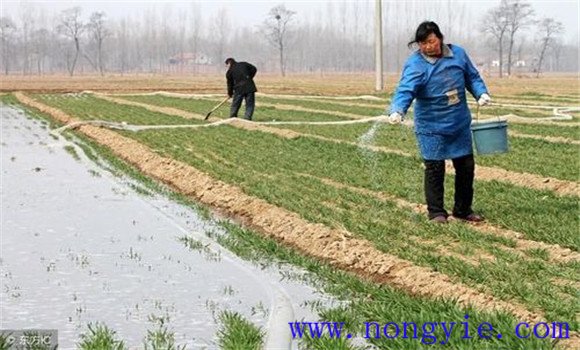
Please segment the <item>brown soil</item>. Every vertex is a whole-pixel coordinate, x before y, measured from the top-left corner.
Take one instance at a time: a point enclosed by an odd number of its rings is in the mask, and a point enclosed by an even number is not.
[[[540,249],[544,249],[548,251],[552,260],[565,262],[572,261],[579,261],[580,255],[566,248],[563,248],[557,245],[552,245],[541,242],[532,241],[521,239],[522,234],[509,230],[498,228],[485,224],[482,228],[485,232],[516,240],[516,247],[520,249],[529,249],[533,248]],[[57,109],[39,103],[31,99],[20,93],[15,93],[16,97],[22,102],[31,106],[39,109],[55,117],[66,124],[72,122],[72,118]],[[421,213],[425,213],[425,207],[419,204],[406,202],[404,200],[383,194],[378,194],[379,199],[395,201],[399,206],[409,208]],[[368,190],[349,187],[351,189],[359,191],[363,191],[367,194],[371,194],[377,196],[377,194]],[[335,183],[330,180],[322,179],[326,182],[331,183],[336,186],[346,187],[346,185]],[[147,107],[155,107],[135,102],[137,105]],[[118,102],[117,99],[106,97],[113,102]],[[526,179],[521,179],[523,185],[527,183]],[[200,115],[196,115],[192,113],[193,117],[197,119]],[[128,102],[133,105],[131,101],[121,100],[124,102]],[[381,148],[377,149],[374,150],[387,151]],[[165,112],[161,113],[166,113],[167,109],[161,107]],[[490,176],[493,178],[493,174],[486,174]],[[337,140],[330,139],[332,142]],[[175,110],[182,112],[181,110]]]
[[[473,255],[466,255],[459,253],[456,250],[460,249],[460,244],[457,242],[445,242],[444,245],[440,242],[436,242],[419,238],[414,236],[408,236],[409,241],[413,242],[413,244],[423,245],[426,244],[430,245],[433,251],[434,251],[441,256],[450,257],[457,259],[474,266],[479,266],[482,260],[492,262],[496,260],[494,256],[484,251],[475,248]]]
[[[271,103],[257,102],[256,105],[258,107],[272,107],[280,110],[284,110],[305,112],[329,115],[343,117],[351,119],[365,119],[370,117],[356,114],[348,113],[337,111],[332,111],[308,108],[295,105],[288,105],[275,103]],[[195,95],[188,94],[188,95],[169,94],[163,93],[163,95],[168,96],[182,98],[190,98]],[[213,97],[209,98],[206,95],[204,99],[214,101],[218,101],[219,99]],[[266,96],[272,96],[271,94]]]
[[[478,180],[493,181],[504,181],[515,185],[542,190],[550,190],[561,195],[565,195],[580,196],[580,186],[578,183],[526,173],[519,173],[499,168],[476,166],[476,175]],[[232,125],[247,130],[257,130],[275,134],[282,137],[291,139],[301,136],[309,137],[331,142],[354,145],[375,151],[402,155],[411,157],[410,153],[394,149],[390,149],[385,147],[360,145],[353,142],[338,140],[315,135],[299,133],[289,129],[275,128],[245,122],[237,119]],[[103,95],[97,93],[97,97],[104,98],[112,102],[142,107],[152,111],[194,119],[203,119],[203,116],[178,109],[156,106]],[[450,163],[447,163],[447,172],[454,173],[454,169]],[[210,117],[210,121],[217,121],[222,119]]]
[[[475,224],[467,223],[475,230],[484,234],[489,234],[514,240],[517,243],[515,249],[521,252],[524,252],[529,249],[544,249],[549,253],[550,261],[566,263],[574,261],[580,262],[580,254],[569,249],[556,245],[536,241],[528,240],[521,237],[524,235],[518,232],[494,226],[484,222]],[[427,213],[426,205],[416,203],[412,203],[392,195],[382,192],[378,192],[339,183],[329,179],[317,178],[321,181],[337,188],[344,188],[349,190],[376,198],[380,200],[394,202],[398,207],[412,210],[416,213],[423,214]],[[309,177],[314,177],[307,174],[300,174]]]
[[[476,165],[476,180],[491,181],[497,181],[506,182],[514,185],[541,190],[550,190],[560,195],[575,196],[580,196],[580,186],[578,183],[549,177],[543,177],[539,175],[527,173],[520,173],[498,168],[480,166]],[[307,137],[314,138],[330,142],[347,144],[368,149],[377,152],[381,152],[401,155],[410,157],[412,154],[400,150],[377,146],[360,145],[353,142],[344,141],[311,134],[300,134]],[[452,174],[456,173],[451,163],[446,163],[446,171]]]
[[[164,91],[226,94],[225,70],[223,74],[207,75],[165,75],[143,74],[120,75],[108,74],[103,77],[96,75],[79,75],[71,77],[66,75],[55,75],[33,76],[13,75],[3,76],[0,91],[68,92],[78,92],[86,90],[117,92],[131,92]],[[322,95],[375,95],[375,77],[373,72],[359,72],[338,74],[319,72],[311,74],[295,74],[289,73],[286,77],[260,72],[255,79],[260,92],[287,94]],[[538,93],[549,95],[579,96],[580,82],[575,74],[548,74],[539,79],[514,77],[508,78],[484,77],[492,96]],[[385,76],[385,90],[379,94],[383,99],[393,91],[401,75],[397,72]]]
[[[480,118],[481,121],[485,121],[487,119],[495,119],[500,118],[508,120],[510,122],[520,124],[530,124],[545,125],[568,126],[579,126],[580,124],[579,122],[559,121],[538,119],[526,117],[522,117],[514,114],[509,114],[500,116],[485,115],[481,115]]]
[[[200,114],[193,113],[170,107],[162,107],[128,100],[116,97],[113,97],[101,94],[95,94],[96,97],[115,103],[126,105],[137,106],[144,108],[150,111],[171,115],[179,116],[188,119],[204,120],[205,116]],[[274,134],[281,137],[289,139],[297,138],[301,135],[291,130],[280,129],[244,122],[239,120],[235,120],[229,125],[242,129],[253,131],[260,131]],[[214,122],[222,119],[209,116],[208,122]]]
[[[303,253],[364,277],[378,283],[388,284],[414,295],[436,298],[455,299],[462,306],[470,305],[486,311],[501,310],[512,314],[518,319],[532,324],[542,321],[542,315],[529,311],[519,304],[505,302],[453,281],[447,276],[428,268],[416,266],[410,262],[379,251],[366,240],[357,239],[339,230],[331,229],[323,225],[307,222],[296,214],[270,204],[260,199],[246,195],[239,188],[216,180],[188,165],[169,158],[161,157],[144,145],[131,139],[124,137],[113,131],[89,125],[79,126],[79,131],[111,149],[116,155],[135,166],[145,174],[165,183],[178,191],[214,208],[221,210],[239,221],[265,235],[297,249]],[[15,94],[20,102],[50,114],[56,119],[65,123],[74,122],[74,118],[57,109],[46,106],[20,93]],[[574,333],[571,338],[561,343],[566,348],[580,348],[580,338]]]
[[[336,111],[332,111],[308,108],[292,105],[265,103],[257,103],[257,106],[272,107],[283,110],[290,110],[331,115],[344,117],[352,119],[365,119],[370,117],[368,116],[355,114]],[[578,123],[563,122],[521,117],[513,114],[509,114],[501,117],[516,123],[523,124],[563,125],[567,126],[577,125]],[[516,137],[539,139],[555,143],[559,143],[580,144],[580,142],[562,137],[555,137],[523,134],[510,131],[510,135]],[[218,101],[221,96],[217,95],[189,94],[183,94],[164,92],[156,92],[155,94],[172,97],[183,98],[199,98],[208,99],[214,101]],[[351,106],[371,107],[379,109],[382,107],[376,105],[347,102],[339,102],[337,101],[332,104]],[[268,97],[276,97],[300,100],[314,100],[302,97],[286,95],[261,94]],[[498,118],[485,115],[482,115],[482,120],[489,119],[493,119]],[[407,123],[410,127],[412,124]]]
[[[549,177],[544,177],[539,175],[527,173],[519,173],[499,168],[479,166],[476,166],[475,172],[477,180],[496,181],[500,181],[505,182],[519,186],[540,190],[549,190],[559,195],[568,196],[580,196],[580,185],[576,182],[567,181]],[[454,169],[451,163],[447,162],[446,165],[446,170],[451,173],[454,173]]]
[[[172,159],[159,156],[143,144],[122,136],[115,132],[89,125],[82,125],[78,130],[109,148],[119,157],[139,168],[142,172],[167,184],[182,193],[192,197],[209,206],[220,209],[247,225],[279,241],[292,246],[309,255],[323,260],[350,271],[356,272],[377,282],[392,284],[413,294],[435,297],[458,298],[459,303],[465,306],[472,304],[487,310],[497,309],[510,311],[523,320],[539,321],[539,315],[528,312],[524,308],[496,300],[492,297],[480,294],[463,285],[451,283],[447,276],[426,268],[416,266],[409,262],[376,250],[368,241],[354,238],[320,224],[307,222],[296,214],[270,204],[260,199],[247,195],[237,187],[216,180],[188,165]],[[66,124],[76,120],[62,111],[44,105],[18,93],[16,95],[20,102],[50,114],[56,119]]]
[[[580,281],[575,281],[559,278],[554,278],[552,279],[552,283],[553,283],[560,286],[569,286],[577,290],[580,290]]]
[[[336,116],[344,117],[352,119],[365,119],[370,117],[368,116],[360,115],[349,113],[335,111],[331,111],[307,108],[294,105],[275,104],[265,103],[256,103],[257,106],[269,107],[273,107],[277,109],[284,110],[296,111],[314,113],[331,115]]]
[[[263,131],[287,138],[292,139],[302,136],[336,143],[347,144],[358,146],[356,143],[328,138],[322,136],[300,133],[289,129],[277,128],[273,128],[261,125],[239,121],[239,123],[235,123],[235,125],[247,130],[252,130]],[[95,96],[106,99],[111,102],[142,107],[151,111],[180,116],[189,119],[203,119],[203,116],[194,113],[190,113],[179,109],[164,107],[160,107],[153,105],[131,101],[109,95],[97,94]],[[397,154],[405,156],[411,156],[411,154],[403,151],[377,146],[364,146],[367,148],[376,151]],[[208,121],[213,122],[223,120],[219,118],[210,117]],[[181,94],[180,98],[188,98]],[[271,105],[275,107],[279,105]]]
[[[548,136],[528,134],[524,134],[512,131],[509,131],[509,136],[513,136],[523,138],[528,138],[533,139],[540,140],[552,143],[562,143],[567,144],[580,145],[580,141],[576,140],[574,140],[563,137]]]

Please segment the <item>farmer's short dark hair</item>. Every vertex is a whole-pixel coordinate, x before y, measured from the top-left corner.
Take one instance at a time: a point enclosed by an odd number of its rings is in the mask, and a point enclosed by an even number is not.
[[[416,44],[425,41],[430,34],[435,34],[437,38],[443,41],[444,37],[440,30],[438,25],[434,22],[430,21],[423,21],[418,27],[415,34],[415,39],[407,44],[410,48],[414,44]]]
[[[227,58],[225,61],[225,65],[226,64],[236,63],[235,59],[230,57],[231,58]]]

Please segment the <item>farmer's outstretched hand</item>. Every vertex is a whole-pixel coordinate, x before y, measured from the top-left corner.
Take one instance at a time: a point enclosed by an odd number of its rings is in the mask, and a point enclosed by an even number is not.
[[[491,98],[487,93],[483,93],[480,97],[478,101],[477,102],[479,106],[483,106],[487,105],[491,102]]]
[[[402,123],[403,117],[397,112],[395,112],[390,114],[387,120],[390,124],[398,124]]]

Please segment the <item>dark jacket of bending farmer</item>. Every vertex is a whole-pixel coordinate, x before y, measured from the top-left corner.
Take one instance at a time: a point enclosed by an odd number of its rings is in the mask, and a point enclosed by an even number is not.
[[[453,216],[459,219],[475,222],[483,221],[482,217],[472,211],[474,170],[475,164],[473,155],[471,125],[472,118],[467,105],[467,90],[477,101],[480,106],[488,104],[491,100],[484,82],[463,48],[442,42],[444,38],[437,24],[427,21],[420,24],[416,31],[414,40],[409,43],[410,47],[417,44],[419,48],[407,60],[404,66],[399,84],[391,104],[387,121],[392,124],[400,124],[411,104],[414,100],[414,127],[419,149],[425,164],[424,187],[429,219],[437,223],[447,223],[448,215],[444,205],[444,190],[445,160],[450,158],[456,171]]]
[[[234,58],[227,58],[225,62],[228,68],[226,73],[228,96],[233,98],[230,110],[230,118],[236,118],[242,103],[242,100],[245,100],[245,111],[244,118],[251,121],[255,107],[255,92],[257,92],[256,86],[253,80],[257,72],[257,68],[251,64],[246,62],[236,62]]]

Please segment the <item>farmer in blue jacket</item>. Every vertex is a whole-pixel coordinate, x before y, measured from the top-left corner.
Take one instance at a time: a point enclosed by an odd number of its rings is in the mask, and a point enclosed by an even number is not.
[[[424,185],[429,219],[438,223],[447,223],[448,214],[444,207],[444,191],[445,159],[451,159],[456,172],[453,216],[460,219],[473,222],[483,221],[483,217],[472,212],[474,170],[475,166],[472,148],[471,123],[471,115],[467,105],[466,90],[473,95],[481,106],[488,104],[491,100],[486,87],[478,72],[471,62],[464,49],[458,46],[443,43],[443,36],[437,24],[429,21],[420,24],[416,31],[415,40],[408,45],[418,44],[419,49],[410,56],[404,66],[401,78],[390,108],[388,122],[392,124],[400,124],[413,100],[415,100],[414,113],[415,131],[420,151],[425,163],[425,176]]]

